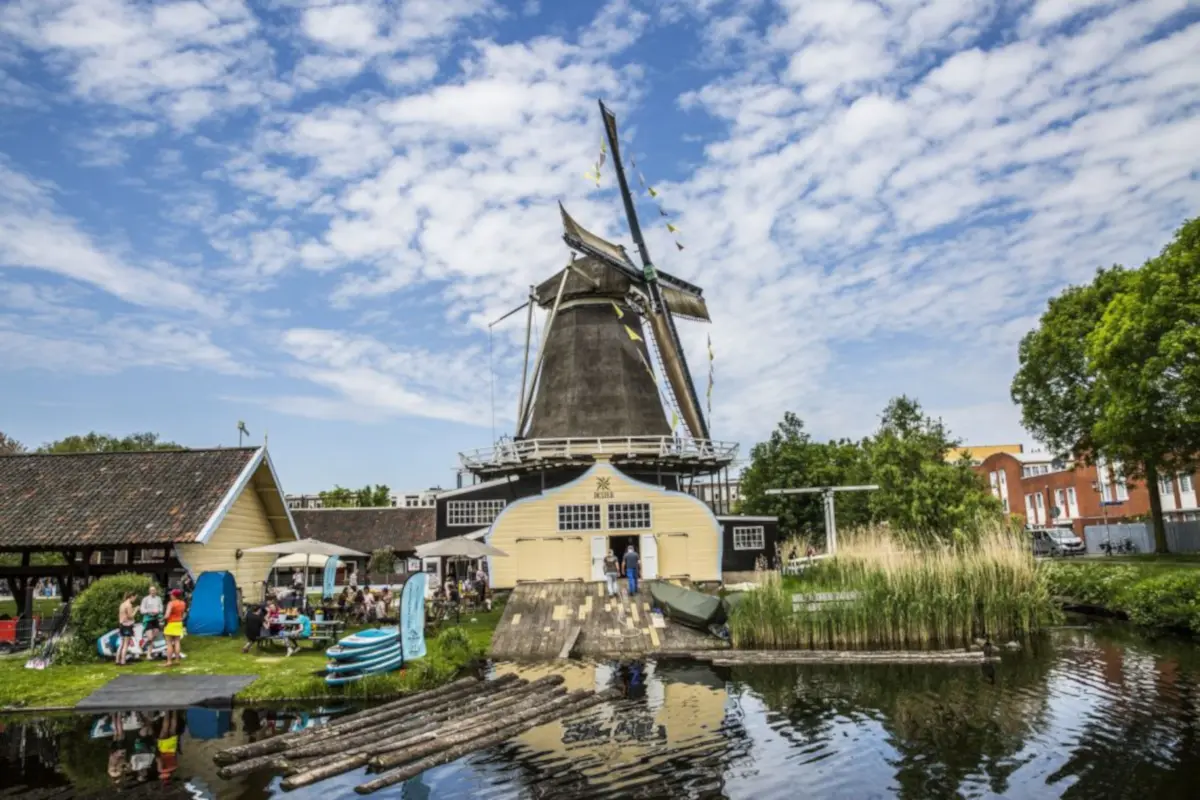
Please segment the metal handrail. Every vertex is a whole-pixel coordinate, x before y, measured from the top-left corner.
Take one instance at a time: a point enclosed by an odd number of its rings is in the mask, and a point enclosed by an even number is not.
[[[711,440],[681,439],[669,436],[556,438],[519,440],[499,443],[492,447],[460,453],[460,460],[466,469],[484,469],[535,462],[572,459],[600,455],[661,458],[667,460],[681,460],[721,462],[735,458],[739,444]]]

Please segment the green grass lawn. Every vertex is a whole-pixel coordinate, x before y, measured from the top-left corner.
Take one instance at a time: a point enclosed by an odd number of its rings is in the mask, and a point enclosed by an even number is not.
[[[1093,563],[1124,564],[1150,568],[1200,568],[1200,553],[1186,553],[1184,554],[1137,554],[1114,556],[1102,556],[1077,559],[1082,563]],[[1076,559],[1066,559],[1070,561],[1076,561]]]
[[[61,606],[61,601],[57,598],[53,598],[47,599],[43,598],[34,600],[34,605],[35,615],[45,618],[49,618]],[[7,615],[10,617],[15,617],[17,612],[15,600],[9,598],[4,599],[0,599],[0,616]]]
[[[240,704],[286,699],[339,697],[378,698],[431,688],[453,680],[464,668],[485,655],[503,607],[499,604],[492,612],[463,616],[460,625],[449,627],[427,639],[428,654],[402,671],[368,678],[342,688],[328,687],[323,681],[324,649],[307,649],[288,658],[280,646],[241,654],[244,639],[237,637],[184,637],[182,648],[186,658],[182,665],[169,670],[177,674],[219,675],[224,674],[255,675],[259,678],[236,696]],[[168,671],[161,661],[139,663],[120,668],[108,661],[75,665],[54,665],[42,671],[24,669],[28,654],[0,657],[0,709],[18,707],[71,706],[119,674],[154,674]]]

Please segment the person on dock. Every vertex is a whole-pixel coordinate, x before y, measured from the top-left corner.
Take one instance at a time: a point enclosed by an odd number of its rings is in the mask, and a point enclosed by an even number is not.
[[[151,583],[146,596],[141,601],[138,612],[142,615],[143,633],[139,646],[143,653],[148,654],[162,626],[163,604],[162,599],[158,594],[158,587]]]
[[[621,571],[620,562],[616,556],[614,550],[610,550],[604,560],[604,572],[607,583],[607,593],[610,597],[618,595],[618,581]]]
[[[164,633],[167,642],[166,653],[166,665],[170,667],[179,662],[182,657],[180,650],[181,639],[184,634],[184,620],[187,610],[187,605],[183,598],[183,590],[177,589],[171,591],[171,601],[166,605]]]
[[[640,562],[639,555],[633,545],[629,544],[623,560],[625,573],[628,581],[629,592],[630,596],[638,594],[638,580],[640,572]]]
[[[128,652],[133,643],[135,620],[135,601],[138,595],[134,592],[126,592],[123,601],[119,607],[118,618],[118,626],[120,641],[115,663],[121,666],[126,665]]]

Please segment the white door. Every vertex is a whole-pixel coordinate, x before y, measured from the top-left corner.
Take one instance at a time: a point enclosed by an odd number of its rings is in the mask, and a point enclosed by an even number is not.
[[[1180,509],[1191,509],[1197,507],[1197,495],[1193,475],[1188,473],[1179,473],[1178,479],[1180,490]]]
[[[607,536],[591,536],[591,580],[596,581],[601,581],[605,580],[604,569],[604,562],[607,551]]]
[[[642,580],[656,579],[658,575],[658,551],[657,542],[653,534],[641,534],[640,539],[640,550],[642,573]]]

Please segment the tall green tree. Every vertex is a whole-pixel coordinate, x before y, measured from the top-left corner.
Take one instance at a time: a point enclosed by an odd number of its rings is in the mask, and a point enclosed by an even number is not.
[[[1146,479],[1157,551],[1168,550],[1157,478],[1175,470],[1194,469],[1200,448],[1200,334],[1200,220],[1190,220],[1160,254],[1135,271],[1117,267],[1100,271],[1089,285],[1070,287],[1051,301],[1037,328],[1023,338],[1019,352],[1020,365],[1012,385],[1012,397],[1021,407],[1025,427],[1055,451],[1093,463],[1101,457],[1122,461],[1125,477]]]
[[[788,412],[768,439],[755,445],[751,452],[751,464],[742,472],[740,513],[779,516],[782,531],[798,533],[821,539],[825,536],[823,511],[819,495],[766,495],[767,489],[816,487],[864,483],[869,475],[864,452],[860,444],[845,439],[823,443],[814,441],[804,429],[802,420],[793,412]],[[838,497],[837,511],[839,526],[853,527],[865,524],[870,520],[866,497],[847,495]]]
[[[85,435],[75,435],[43,445],[37,449],[38,453],[126,452],[164,450],[182,450],[186,448],[174,442],[160,440],[159,434],[150,432],[134,433],[120,438],[92,431]]]
[[[876,517],[886,521],[900,532],[925,538],[950,538],[966,535],[976,527],[980,518],[1000,515],[1000,507],[983,480],[964,459],[953,463],[946,460],[950,450],[961,445],[950,433],[942,421],[924,413],[919,402],[904,395],[890,400],[882,415],[880,427],[867,446],[871,480],[880,487],[870,494],[870,509]]]
[[[331,490],[319,492],[323,508],[363,507],[391,507],[390,488],[386,485],[377,484],[373,486],[368,485],[356,490],[351,489],[337,485]]]
[[[10,437],[0,430],[0,455],[11,455],[20,454],[26,452],[25,446],[19,441]]]

